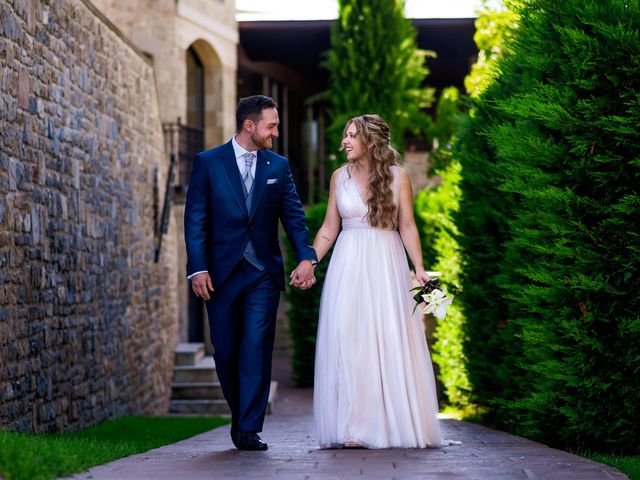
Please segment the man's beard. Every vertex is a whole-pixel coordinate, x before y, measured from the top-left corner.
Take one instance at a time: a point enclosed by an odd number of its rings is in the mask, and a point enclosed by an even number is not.
[[[252,138],[253,143],[260,149],[271,149],[273,145],[273,140],[272,136],[263,137],[261,138],[254,135]]]

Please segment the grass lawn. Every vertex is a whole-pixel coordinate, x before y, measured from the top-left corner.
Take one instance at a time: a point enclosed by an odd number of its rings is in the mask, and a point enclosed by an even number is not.
[[[630,480],[640,480],[640,456],[624,456],[602,455],[590,455],[589,458],[595,461],[612,466],[628,476]]]
[[[8,480],[31,480],[50,479],[83,471],[93,466],[178,441],[229,423],[228,419],[216,417],[122,417],[81,431],[69,433],[31,435],[0,431],[0,474]]]

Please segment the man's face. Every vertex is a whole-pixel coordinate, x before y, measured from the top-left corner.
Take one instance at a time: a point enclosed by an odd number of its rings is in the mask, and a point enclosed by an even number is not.
[[[271,149],[273,146],[273,138],[277,138],[279,135],[278,129],[279,119],[277,110],[273,108],[268,108],[263,110],[262,109],[261,117],[254,124],[255,126],[251,136],[252,142],[260,149]]]

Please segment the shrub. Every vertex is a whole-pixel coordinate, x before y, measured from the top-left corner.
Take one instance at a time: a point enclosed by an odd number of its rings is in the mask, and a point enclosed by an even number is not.
[[[496,419],[516,432],[559,446],[582,450],[637,452],[640,421],[637,406],[640,402],[640,297],[637,293],[640,287],[640,200],[637,187],[640,177],[640,9],[639,1],[529,0],[519,2],[518,27],[513,32],[509,55],[499,61],[498,75],[477,100],[474,111],[461,138],[460,152],[463,195],[458,223],[463,239],[465,311],[469,328],[465,351],[474,395],[493,406]],[[492,362],[492,347],[499,353]]]
[[[638,191],[640,172],[640,7],[639,1],[610,0],[601,2],[532,0],[524,3],[512,59],[503,66],[503,83],[520,83],[515,93],[496,104],[506,118],[494,125],[490,134],[497,151],[498,167],[503,176],[501,189],[517,198],[516,207],[508,218],[511,237],[505,246],[505,296],[512,305],[513,321],[522,332],[523,357],[520,361],[530,374],[522,378],[521,396],[505,404],[519,431],[551,443],[583,449],[638,451],[640,388],[640,278],[640,198]]]
[[[450,87],[442,91],[436,109],[436,120],[430,131],[434,141],[434,148],[429,157],[430,167],[442,180],[436,187],[425,189],[416,196],[414,203],[417,224],[421,234],[424,262],[429,268],[441,272],[440,283],[454,296],[461,297],[461,293],[459,277],[461,268],[458,239],[459,232],[452,218],[459,209],[460,191],[460,163],[451,156],[451,145],[454,140],[462,116],[461,103],[457,89]],[[444,386],[448,401],[459,407],[468,405],[469,387],[463,350],[464,330],[464,319],[461,308],[462,297],[449,306],[446,319],[438,321],[434,334],[433,359],[438,367],[438,376]]]
[[[415,214],[421,219],[423,243],[429,243],[428,248],[434,252],[434,262],[424,263],[434,270],[441,272],[440,283],[454,298],[461,295],[459,276],[461,266],[457,238],[458,232],[451,216],[459,209],[459,192],[460,164],[456,161],[451,161],[446,169],[438,172],[444,179],[436,188],[423,190],[415,199]],[[434,334],[433,359],[439,368],[439,377],[444,386],[448,401],[457,406],[464,406],[468,404],[469,387],[463,351],[464,332],[463,328],[464,320],[459,299],[454,301],[448,308],[445,320],[439,320]]]
[[[315,270],[316,284],[308,290],[302,290],[288,285],[286,296],[290,306],[288,314],[292,343],[292,368],[293,378],[297,386],[308,387],[313,385],[316,337],[318,321],[320,301],[323,283],[327,268],[330,260],[331,252],[329,252],[317,266]],[[306,211],[306,219],[310,234],[310,239],[313,239],[323,222],[327,206],[326,201],[308,207]],[[286,240],[286,272],[292,272],[296,266],[295,255],[290,243]]]

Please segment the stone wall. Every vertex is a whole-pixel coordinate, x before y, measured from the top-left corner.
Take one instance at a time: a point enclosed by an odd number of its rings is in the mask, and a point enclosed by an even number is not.
[[[0,4],[0,426],[25,431],[54,431],[81,428],[107,418],[128,414],[155,414],[167,411],[176,338],[175,231],[165,235],[160,262],[154,262],[157,224],[163,198],[167,165],[152,65],[90,3],[80,0],[7,0]]]

